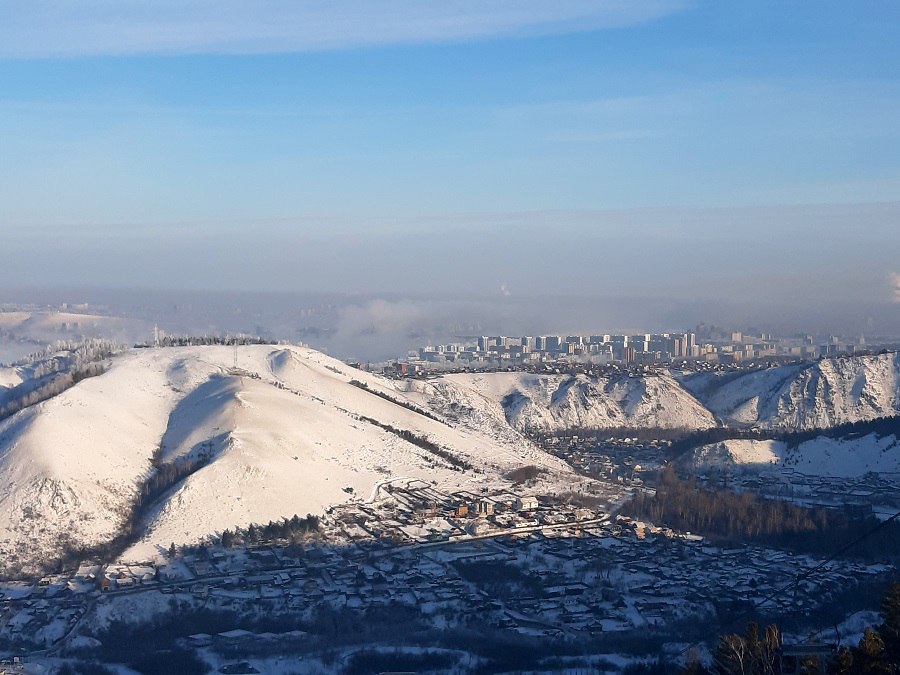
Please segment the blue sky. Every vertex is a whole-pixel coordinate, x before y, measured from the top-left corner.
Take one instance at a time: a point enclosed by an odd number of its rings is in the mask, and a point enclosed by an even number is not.
[[[819,274],[851,296],[890,301],[896,286],[900,182],[900,5],[894,2],[678,2],[489,0],[209,1],[14,1],[0,4],[0,226],[11,259],[0,272],[2,286],[80,282],[95,285],[253,286],[263,289],[438,291],[446,288],[610,292],[753,295],[749,287],[773,285],[793,297],[824,292],[808,279]],[[423,278],[410,279],[385,260],[400,251],[409,259],[428,259]],[[547,245],[565,240],[567,256],[555,258],[543,285],[532,282]],[[67,254],[74,249],[94,252],[91,266],[80,266]],[[698,251],[731,256],[727,265],[703,263]],[[649,271],[620,262],[638,249]],[[221,274],[217,261],[246,265],[241,273]],[[53,262],[40,272],[28,264],[35,255]],[[346,254],[344,270],[321,262]]]

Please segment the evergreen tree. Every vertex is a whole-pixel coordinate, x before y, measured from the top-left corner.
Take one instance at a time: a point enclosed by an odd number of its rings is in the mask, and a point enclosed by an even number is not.
[[[888,589],[881,606],[881,615],[883,622],[878,629],[879,636],[884,644],[886,658],[894,665],[895,669],[900,662],[900,583],[894,581]]]
[[[866,629],[854,656],[854,671],[856,675],[888,675],[895,670],[888,662],[885,656],[885,645],[878,633],[870,628]]]

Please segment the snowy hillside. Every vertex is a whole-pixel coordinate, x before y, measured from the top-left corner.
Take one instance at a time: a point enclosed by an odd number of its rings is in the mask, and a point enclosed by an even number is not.
[[[766,440],[732,439],[702,446],[695,449],[686,457],[681,460],[682,465],[693,470],[702,470],[732,468],[759,469],[768,467],[781,463],[785,453],[785,444],[778,441]]]
[[[868,420],[900,413],[900,355],[892,353],[870,356],[840,357],[799,365],[792,365],[739,374],[692,374],[681,379],[684,386],[700,399],[717,418],[729,426],[753,426],[765,428],[799,430],[826,428],[844,423]]]
[[[514,428],[521,431],[556,431],[574,428],[603,428],[624,427],[700,429],[715,426],[715,418],[671,376],[665,373],[632,377],[625,375],[595,379],[584,376],[538,375],[524,373],[449,374],[431,386],[431,403],[448,413],[460,409],[476,400],[481,412],[501,416]]]
[[[503,372],[451,374],[425,382],[408,383],[411,397],[477,429],[504,420],[516,431],[543,432],[582,428],[632,428],[703,429],[720,425],[736,428],[752,427],[786,430],[809,430],[900,414],[900,356],[890,353],[871,356],[843,357],[750,371],[703,372],[682,374],[664,372],[598,377]]]
[[[449,423],[409,400],[388,381],[363,373],[315,351],[294,347],[255,345],[237,348],[237,370],[232,347],[216,346],[132,350],[114,358],[106,373],[83,380],[47,401],[31,406],[0,423],[0,547],[8,570],[27,565],[70,548],[108,542],[128,521],[143,481],[155,474],[153,459],[165,466],[190,466],[193,471],[151,502],[135,525],[142,538],[130,554],[139,558],[172,542],[189,543],[226,528],[323,511],[326,506],[354,498],[368,499],[379,481],[394,477],[419,477],[447,487],[502,483],[500,473],[526,463],[544,465],[548,482],[570,473],[565,464],[538,450],[504,424],[495,434]],[[404,440],[384,427],[406,430],[434,442],[451,456],[482,471],[462,471],[449,460]]]
[[[806,442],[785,452],[782,462],[783,466],[807,475],[851,477],[861,476],[870,472],[879,473],[900,472],[900,444],[895,436],[878,437],[873,433],[860,438],[850,439],[833,439],[821,437]]]
[[[706,470],[712,468],[725,468],[757,470],[776,466],[810,476],[858,477],[870,472],[879,473],[900,473],[900,443],[894,435],[879,437],[873,433],[862,437],[845,439],[818,437],[791,448],[781,441],[736,439],[703,446],[694,450],[682,461],[684,466],[697,470]]]

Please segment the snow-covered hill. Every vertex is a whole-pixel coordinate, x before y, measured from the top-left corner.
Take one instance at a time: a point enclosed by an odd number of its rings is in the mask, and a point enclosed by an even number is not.
[[[786,446],[783,442],[768,440],[732,439],[697,447],[680,460],[683,467],[696,471],[703,471],[711,469],[739,469],[756,470],[779,464],[783,461]]]
[[[879,437],[875,433],[856,438],[834,439],[820,436],[792,447],[780,441],[735,439],[698,447],[682,460],[683,466],[695,470],[707,470],[711,468],[727,468],[752,471],[776,466],[810,476],[858,477],[870,472],[879,473],[900,473],[900,443],[894,435]]]
[[[736,428],[751,427],[786,430],[809,430],[900,414],[900,354],[887,353],[873,356],[839,357],[752,371],[681,373],[658,372],[602,377],[538,374],[511,372],[449,374],[424,383],[408,384],[412,394],[424,405],[434,406],[447,416],[477,427],[504,419],[517,431],[540,432],[582,428],[634,428],[701,429],[721,425]]]
[[[900,413],[900,356],[894,352],[870,356],[839,357],[803,364],[791,365],[738,374],[693,374],[682,378],[682,384],[707,406],[716,417],[728,426],[751,426],[776,429],[801,430],[831,427],[843,423],[869,420]]]
[[[595,379],[584,376],[542,375],[524,373],[449,374],[431,385],[430,402],[448,414],[473,406],[482,413],[503,418],[515,429],[530,432],[557,431],[575,428],[609,428],[622,427],[699,429],[715,426],[715,418],[677,380],[667,373],[638,376],[625,375]]]
[[[194,471],[153,502],[136,525],[143,537],[130,554],[139,558],[171,542],[190,543],[227,528],[309,513],[320,514],[326,506],[357,497],[367,499],[379,481],[400,476],[423,478],[450,489],[502,484],[501,473],[524,464],[539,464],[548,469],[548,482],[570,473],[564,463],[542,452],[504,424],[494,433],[448,422],[409,399],[388,381],[353,369],[316,351],[295,347],[252,345],[237,348],[214,346],[132,350],[113,358],[110,369],[0,423],[0,549],[7,569],[32,565],[69,547],[89,546],[110,540],[128,520],[141,484],[155,472],[153,460],[168,465],[193,461]],[[402,429],[427,438],[462,461],[484,471],[460,471],[444,458],[404,440],[384,427]]]

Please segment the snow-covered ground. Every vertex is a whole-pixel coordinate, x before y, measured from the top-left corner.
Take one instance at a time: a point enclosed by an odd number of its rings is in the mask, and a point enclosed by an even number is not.
[[[785,445],[779,441],[736,439],[705,445],[695,449],[686,461],[692,468],[701,470],[730,467],[760,468],[777,464],[782,461]]]
[[[894,435],[879,438],[873,433],[860,438],[850,439],[834,439],[821,437],[802,443],[797,447],[785,452],[782,462],[783,466],[808,475],[839,477],[858,477],[870,472],[881,473],[893,473],[900,472],[900,445]]]
[[[870,472],[879,473],[900,473],[900,444],[895,436],[891,435],[880,438],[873,433],[859,438],[841,439],[818,437],[791,448],[781,441],[737,439],[702,446],[694,450],[684,461],[689,466],[696,470],[730,467],[741,468],[748,470],[769,468],[775,465],[804,475],[830,477],[858,477]]]

